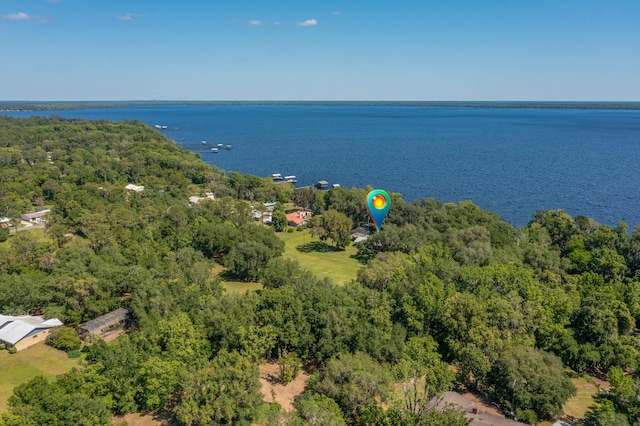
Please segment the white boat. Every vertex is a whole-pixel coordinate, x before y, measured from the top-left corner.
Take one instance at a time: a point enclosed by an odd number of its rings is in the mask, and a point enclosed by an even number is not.
[[[297,183],[297,179],[295,175],[291,175],[287,176],[284,176],[284,180],[287,182],[292,183]]]
[[[232,145],[228,144],[230,145],[226,145],[225,149],[227,150],[231,150],[232,149]]]
[[[212,150],[211,151],[214,153],[218,153],[219,149],[218,151],[218,148],[214,147],[210,149]]]
[[[271,178],[275,181],[280,181],[284,179],[280,173],[273,173],[275,174],[271,174]]]
[[[202,140],[201,142],[204,146],[205,144],[206,146],[207,142],[206,140]]]
[[[219,148],[222,148],[224,146],[222,145],[224,144],[221,143],[217,144],[218,149]]]

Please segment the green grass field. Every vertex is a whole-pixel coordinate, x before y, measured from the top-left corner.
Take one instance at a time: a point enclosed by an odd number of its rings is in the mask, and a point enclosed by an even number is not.
[[[303,267],[309,270],[320,278],[329,277],[337,284],[341,285],[356,278],[358,269],[362,266],[354,257],[357,252],[354,246],[349,246],[344,251],[335,249],[335,247],[316,238],[311,238],[308,229],[300,232],[296,231],[291,233],[277,233],[278,237],[286,244],[283,257],[297,261]]]
[[[0,412],[6,411],[8,398],[12,395],[13,388],[18,385],[26,382],[38,375],[43,375],[51,377],[68,372],[73,367],[79,365],[79,360],[68,358],[67,354],[63,352],[47,346],[42,342],[12,355],[5,350],[0,350]]]
[[[577,390],[577,394],[566,402],[563,408],[566,415],[574,417],[579,419],[583,419],[589,407],[595,403],[593,396],[598,395],[598,387],[590,378],[580,377],[580,378],[571,379]]]

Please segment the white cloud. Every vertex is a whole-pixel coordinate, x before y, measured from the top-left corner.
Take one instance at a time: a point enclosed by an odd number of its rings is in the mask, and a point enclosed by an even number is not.
[[[22,12],[18,12],[20,13],[6,14],[8,15],[2,15],[2,19],[11,20],[27,20],[32,19],[32,17],[26,13]]]
[[[131,12],[121,15],[118,16],[118,19],[126,21],[129,21],[141,16],[143,15],[135,13],[130,13]]]
[[[342,12],[338,11],[334,11],[331,13],[335,16],[341,16],[342,14]]]
[[[308,19],[304,21],[296,24],[296,25],[301,26],[305,26],[303,27],[310,26],[314,26],[318,25],[318,23],[316,19]]]
[[[262,21],[258,20],[250,20],[246,23],[249,25],[253,26],[257,26],[262,25]]]
[[[273,24],[273,25],[278,26],[282,25],[281,24],[281,21],[275,21]]]

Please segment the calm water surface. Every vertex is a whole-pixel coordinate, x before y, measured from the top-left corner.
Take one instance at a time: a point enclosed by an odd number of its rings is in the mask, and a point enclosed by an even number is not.
[[[212,106],[152,106],[10,114],[14,116],[47,115],[115,120],[136,119],[152,125],[159,124],[169,126],[161,132],[186,149],[199,152],[203,160],[224,169],[265,176],[275,173],[297,176],[299,187],[323,180],[349,187],[370,185],[399,193],[408,201],[429,197],[445,201],[471,200],[481,208],[493,211],[515,226],[525,225],[539,209],[564,209],[572,215],[582,214],[612,226],[624,219],[632,228],[640,223],[640,110],[608,110],[390,106],[316,105],[216,105]],[[213,153],[202,142],[232,144],[232,150]]]

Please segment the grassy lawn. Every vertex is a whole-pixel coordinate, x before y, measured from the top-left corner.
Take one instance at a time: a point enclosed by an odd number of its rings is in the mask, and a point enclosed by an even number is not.
[[[565,415],[581,419],[583,419],[589,407],[594,404],[593,396],[598,395],[598,386],[593,381],[588,378],[580,377],[581,378],[571,379],[577,390],[577,394],[568,400],[564,406]]]
[[[5,350],[0,350],[0,412],[6,411],[7,405],[7,400],[12,394],[13,388],[18,385],[26,382],[38,375],[43,375],[51,377],[68,372],[72,367],[80,365],[78,359],[71,359],[63,352],[50,347],[42,342],[12,355]]]
[[[35,239],[39,242],[45,241],[48,238],[45,236],[45,232],[43,228],[34,228],[29,230],[23,231],[18,232],[20,233],[27,232],[31,235],[35,237]],[[6,241],[2,242],[0,242],[0,246],[9,246],[9,243],[12,238],[17,234],[15,233],[11,233]],[[15,229],[12,226],[11,230]]]
[[[257,290],[262,289],[262,284],[258,282],[254,282],[236,281],[227,277],[228,276],[224,273],[226,269],[221,265],[216,265],[214,269],[213,268],[213,273],[218,274],[221,280],[221,285],[225,290],[227,294],[242,294],[248,291],[253,290]]]
[[[225,290],[227,294],[242,294],[248,291],[253,290],[258,290],[262,289],[262,285],[258,282],[227,281],[223,280],[221,284]]]
[[[278,237],[286,243],[284,257],[293,260],[298,261],[301,266],[309,270],[320,278],[329,277],[337,284],[343,284],[351,280],[356,278],[357,272],[362,265],[352,257],[358,252],[353,246],[347,247],[345,251],[338,250],[333,246],[321,241],[317,238],[311,238],[308,229],[300,232],[296,231],[289,233],[277,233]]]

